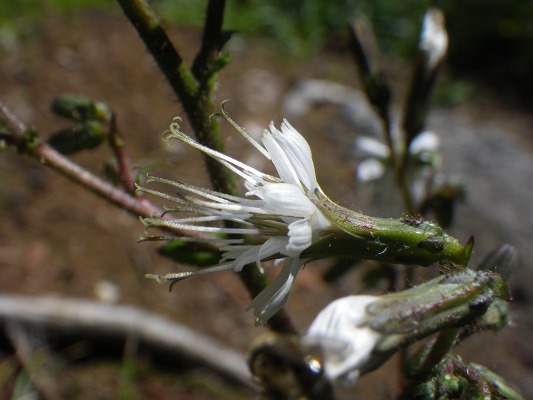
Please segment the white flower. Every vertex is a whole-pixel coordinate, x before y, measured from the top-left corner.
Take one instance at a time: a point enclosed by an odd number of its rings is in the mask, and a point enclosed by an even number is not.
[[[365,295],[350,296],[339,299],[331,303],[319,313],[309,328],[304,340],[308,344],[318,344],[322,348],[324,369],[326,374],[330,380],[353,384],[361,374],[373,368],[382,358],[372,354],[377,343],[381,340],[383,336],[368,326],[369,318],[366,309],[368,305],[380,299],[380,297]]]
[[[157,195],[178,203],[177,211],[191,212],[201,216],[176,219],[147,218],[143,221],[148,226],[166,226],[188,231],[244,235],[246,237],[220,239],[216,238],[204,240],[222,244],[223,256],[218,265],[197,271],[150,277],[166,281],[177,281],[193,275],[229,269],[240,271],[246,264],[255,263],[262,273],[262,261],[286,259],[282,269],[269,286],[254,299],[250,305],[258,321],[266,321],[280,309],[286,301],[292,283],[298,271],[309,259],[301,257],[302,252],[311,246],[322,234],[335,229],[313,203],[317,191],[322,192],[316,179],[310,147],[303,137],[284,119],[279,130],[271,122],[270,129],[263,132],[260,143],[256,141],[234,122],[223,110],[223,116],[231,124],[264,156],[272,162],[280,178],[261,172],[241,162],[200,144],[182,132],[177,121],[172,124],[166,138],[176,138],[202,151],[244,179],[244,185],[247,190],[244,197],[233,196],[179,182],[152,177],[148,180],[169,184],[191,194],[174,197],[146,188],[139,188],[139,190]],[[237,228],[206,225],[214,221],[230,221],[238,224]],[[178,238],[185,240],[195,240],[190,238]]]
[[[409,160],[407,173],[411,174],[411,194],[416,203],[421,202],[425,197],[427,190],[434,182],[432,182],[441,166],[440,148],[440,141],[437,135],[431,131],[424,131],[417,135],[411,142],[408,149]],[[364,158],[359,164],[356,171],[357,181],[364,182],[376,181],[384,177],[391,162],[391,153],[389,148],[379,141],[368,137],[361,137],[356,139],[355,144],[355,153],[357,157]]]
[[[445,27],[445,20],[442,11],[436,8],[429,8],[424,16],[419,46],[420,50],[424,52],[426,56],[427,69],[431,71],[437,67],[441,63],[445,56],[448,48],[448,36]]]
[[[369,137],[362,136],[357,138],[355,142],[355,151],[357,156],[364,157],[366,158],[359,163],[356,171],[358,181],[363,182],[373,181],[380,178],[385,174],[386,168],[386,164],[390,157],[390,149],[384,144],[379,141]]]

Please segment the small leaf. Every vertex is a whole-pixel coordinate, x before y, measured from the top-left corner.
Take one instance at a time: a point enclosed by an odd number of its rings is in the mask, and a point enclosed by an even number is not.
[[[109,108],[105,103],[97,102],[87,97],[78,95],[64,94],[58,96],[53,99],[51,106],[52,111],[56,114],[75,121],[86,121],[91,120],[106,121],[110,121],[111,112]]]
[[[48,144],[61,153],[67,155],[73,154],[83,150],[95,148],[101,144],[107,135],[108,127],[100,122],[94,121],[90,121],[85,123],[80,123],[71,128],[64,129],[56,133],[48,139]]]
[[[195,243],[174,240],[169,242],[159,249],[158,253],[178,262],[203,267],[211,266],[217,264],[221,256],[219,252],[210,252],[203,249],[200,250]]]

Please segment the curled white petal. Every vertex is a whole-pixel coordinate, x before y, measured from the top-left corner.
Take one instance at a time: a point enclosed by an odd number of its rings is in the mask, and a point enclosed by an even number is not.
[[[285,151],[275,139],[273,134],[270,132],[265,130],[262,136],[262,141],[271,157],[271,160],[275,167],[282,181],[296,186],[300,186],[300,180],[292,163]],[[273,129],[272,125],[270,129]]]
[[[281,270],[269,285],[253,299],[247,310],[253,309],[258,322],[265,322],[280,310],[287,301],[288,295],[293,282],[299,270],[306,260],[295,258],[287,258]]]
[[[270,129],[275,139],[284,150],[288,157],[292,162],[294,170],[299,180],[307,190],[309,192],[313,192],[318,186],[314,166],[312,159],[312,152],[307,142],[299,132],[285,119],[281,125],[281,131],[276,129],[271,122]]]
[[[251,263],[255,263],[260,271],[263,272],[263,269],[261,265],[261,260],[279,253],[283,254],[289,241],[287,237],[273,237],[267,240],[262,245],[246,246],[247,248],[243,253],[240,248],[233,251],[234,246],[229,246],[227,252],[223,254],[222,262],[227,260],[234,259],[234,271],[238,272],[241,271],[244,266]]]

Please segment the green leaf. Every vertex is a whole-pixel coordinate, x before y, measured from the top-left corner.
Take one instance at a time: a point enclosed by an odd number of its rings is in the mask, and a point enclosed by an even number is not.
[[[68,94],[64,94],[58,96],[53,99],[51,106],[52,111],[56,114],[75,121],[86,121],[90,120],[105,121],[109,121],[111,114],[111,110],[106,104],[96,101],[84,96]]]
[[[196,243],[194,243],[176,240],[170,241],[158,250],[159,254],[163,255],[175,261],[182,263],[203,267],[211,266],[216,264],[220,261],[221,254],[215,251],[211,252],[204,249],[199,249]]]
[[[48,144],[55,148],[59,152],[66,155],[73,154],[83,150],[96,148],[98,146],[103,142],[107,135],[108,131],[108,126],[96,121],[90,121],[83,123],[78,123],[73,127],[62,130],[56,133],[48,139]]]

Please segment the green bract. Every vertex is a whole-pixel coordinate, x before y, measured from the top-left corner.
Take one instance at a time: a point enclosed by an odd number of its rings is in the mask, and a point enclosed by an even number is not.
[[[433,222],[409,217],[401,219],[371,217],[342,207],[330,200],[317,190],[315,204],[328,220],[343,231],[334,231],[330,234],[323,237],[311,246],[304,254],[316,259],[332,256],[348,256],[363,259],[368,259],[391,263],[416,264],[427,266],[436,262],[466,266],[470,257],[474,242],[472,236],[465,245],[460,244],[458,240],[447,234],[443,229]]]

